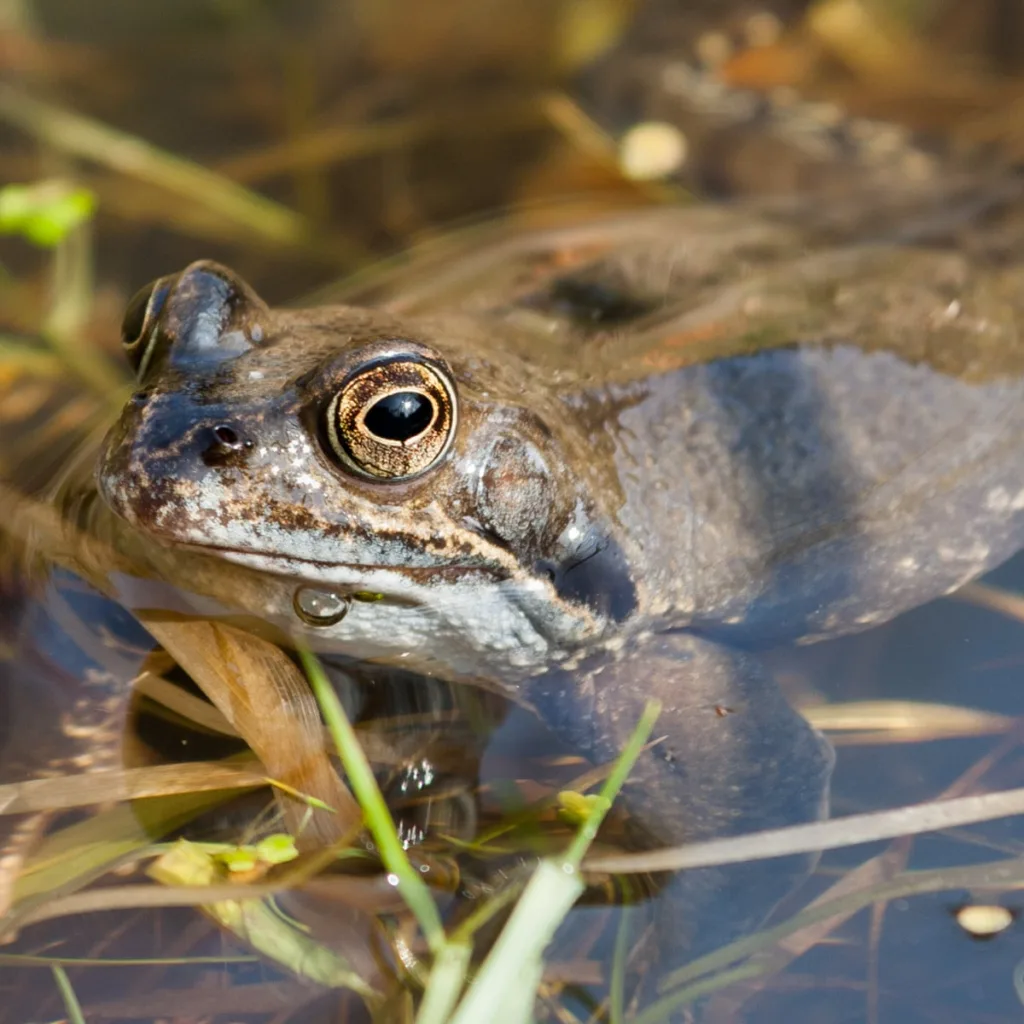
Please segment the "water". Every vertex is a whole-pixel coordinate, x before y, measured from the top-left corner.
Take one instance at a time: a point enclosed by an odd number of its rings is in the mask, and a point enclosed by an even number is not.
[[[492,23],[466,36],[458,2],[438,4],[433,37],[396,4],[166,2],[141,5],[98,0],[88,6],[53,1],[22,5],[26,17],[4,26],[26,57],[9,76],[20,89],[122,128],[261,190],[318,225],[316,236],[285,242],[180,177],[154,185],[89,162],[80,171],[100,199],[93,232],[94,303],[74,311],[76,330],[115,356],[121,304],[143,282],[206,255],[236,266],[269,301],[291,301],[448,222],[585,189],[635,201],[639,187],[617,180],[566,115],[541,115],[522,98],[566,88],[613,134],[641,116],[667,117],[679,112],[652,83],[680,83],[665,68],[699,47],[701,28],[722,23],[735,43],[744,19],[710,5],[645,4],[624,48],[583,69],[564,56],[570,32],[551,5],[498,5]],[[1018,902],[1013,893],[955,890],[897,899],[872,918],[862,911],[757,990],[735,984],[701,1005],[706,1020],[1019,1020],[1013,972],[1024,956],[1019,924],[984,944],[966,936],[951,911],[969,901]],[[34,656],[4,670],[3,782],[34,776],[42,753],[99,759],[62,767],[97,768],[107,755],[129,765],[226,756],[240,747],[211,726],[191,731],[149,695],[126,720],[115,697],[146,667],[148,646],[124,615],[107,624],[89,597],[67,581],[62,610],[4,631],[13,640],[35,631]],[[553,793],[587,771],[528,714],[494,700],[422,691],[394,678],[339,687],[351,714],[381,721],[374,756],[410,841],[425,831],[467,837],[525,803]],[[308,1022],[339,1019],[340,998],[276,969],[189,907],[88,913],[25,927],[5,952],[93,957],[190,958],[190,964],[71,968],[71,979],[88,1019],[151,1020],[170,1016]],[[857,637],[771,655],[771,664],[798,705],[880,699],[952,704],[1019,717],[1024,628],[1017,620],[957,599],[945,599]],[[1024,763],[1013,737],[987,735],[926,742],[840,745],[832,798],[833,813],[843,815],[933,799],[975,771],[971,793],[1021,785]],[[699,112],[685,112],[693,154],[680,180],[719,194],[777,191],[809,182],[840,190],[861,172],[797,146],[764,149],[764,118],[700,130]],[[1012,818],[953,832],[826,853],[813,877],[777,911],[781,919],[886,848],[910,868],[953,867],[1020,854],[1021,825]],[[442,898],[456,916],[538,851],[565,848],[570,830],[549,810],[519,834],[512,853],[452,857],[442,841],[423,851],[424,872],[457,895]],[[370,952],[383,941],[372,916],[329,878],[324,889],[284,907],[369,975],[387,978]],[[599,962],[614,943],[616,914],[597,904],[578,911],[550,955],[562,975],[601,994]],[[51,255],[6,239],[0,257],[21,287],[5,293],[3,328],[9,333],[34,331],[42,316]],[[48,968],[9,963],[0,968],[0,1023],[61,1019],[66,1013]],[[267,809],[266,793],[209,808],[189,829],[194,836],[234,843]],[[4,128],[4,179],[30,179],[64,170],[68,156],[40,155],[24,136]],[[92,412],[59,402],[64,421],[23,387],[18,425],[74,431]],[[834,93],[873,118],[885,111],[885,89],[859,91],[855,75]],[[85,811],[17,819],[26,828],[55,830],[91,820]],[[1024,560],[1018,558],[990,579],[1008,590],[1024,591]],[[89,727],[68,742],[59,725],[84,697]],[[368,878],[359,897],[373,909],[389,904]],[[607,841],[628,845],[628,828],[620,818],[609,823]],[[1017,67],[1012,47],[997,62],[1007,75]],[[583,1020],[585,1000],[569,991],[566,1002]],[[928,120],[917,106],[903,114],[917,129]],[[420,715],[415,731],[388,718]],[[957,138],[952,122],[935,134]],[[920,150],[929,161],[943,146]]]

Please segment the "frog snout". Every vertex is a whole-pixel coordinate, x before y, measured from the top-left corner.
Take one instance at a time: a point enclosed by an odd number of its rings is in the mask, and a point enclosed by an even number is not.
[[[166,458],[154,458],[151,452],[141,449],[129,439],[116,444],[117,435],[112,433],[102,459],[98,463],[96,478],[98,489],[105,503],[120,517],[133,525],[152,532],[164,532],[175,508],[182,508],[183,495],[181,482]]]
[[[121,419],[108,434],[96,476],[100,491],[108,505],[122,518],[145,528],[168,518],[170,508],[196,494],[203,481],[222,470],[236,470],[244,466],[253,446],[248,429],[234,417],[214,414],[197,423],[194,409],[182,408],[180,400],[168,395],[150,395],[141,390],[131,401]]]

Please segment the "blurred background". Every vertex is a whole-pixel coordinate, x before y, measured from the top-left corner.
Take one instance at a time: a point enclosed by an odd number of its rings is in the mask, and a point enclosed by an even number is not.
[[[5,0],[0,9],[0,71],[6,84],[0,108],[2,181],[29,182],[71,177],[95,195],[94,246],[97,315],[118,310],[126,291],[203,253],[235,264],[272,301],[287,300],[453,223],[567,197],[628,203],[676,198],[838,193],[854,187],[923,185],[948,168],[1012,163],[1024,148],[1019,110],[1024,98],[1024,12],[1017,0],[821,0],[755,4],[715,0],[433,0],[170,0],[140,4],[125,0]],[[18,280],[1,296],[8,330],[38,321],[43,259],[17,244],[4,246],[4,265]],[[110,320],[96,324],[99,336],[111,338]]]

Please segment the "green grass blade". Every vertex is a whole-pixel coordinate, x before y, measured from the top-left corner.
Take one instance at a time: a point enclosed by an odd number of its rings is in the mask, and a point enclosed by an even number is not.
[[[585,888],[578,868],[600,824],[640,754],[661,709],[659,702],[651,701],[646,706],[639,722],[565,856],[543,859],[449,1024],[472,1024],[484,1020],[513,1024],[524,1024],[532,1019],[535,995],[543,972],[543,955],[555,932]]]
[[[510,1003],[518,1004],[525,985],[524,974],[535,975],[542,962],[542,956],[557,929],[585,888],[582,876],[571,866],[544,859],[535,872],[491,951],[451,1020],[451,1024],[474,1024],[495,1019],[495,1009]],[[532,1012],[536,983],[528,988],[528,1012]]]
[[[469,943],[448,942],[440,950],[431,969],[429,979],[419,1011],[416,1017],[416,1024],[447,1024],[450,1014],[461,994],[472,953],[472,947]]]
[[[8,86],[0,89],[0,119],[51,145],[60,152],[96,162],[138,180],[147,182],[209,209],[275,244],[297,245],[309,242],[311,226],[297,213],[261,194],[251,191],[215,172],[110,126],[48,103]]]
[[[236,794],[232,791],[211,791],[192,794],[180,794],[142,799],[93,816],[70,826],[44,839],[29,859],[15,884],[15,905],[11,912],[12,917],[41,900],[80,888],[126,857],[145,849],[161,836],[184,824],[204,811],[230,799]]]
[[[514,884],[509,884],[507,888],[491,896],[470,914],[453,930],[450,941],[455,942],[468,942],[478,929],[503,910],[506,906],[520,895],[522,884],[518,882]]]
[[[596,835],[600,824],[636,762],[649,736],[661,709],[660,702],[653,700],[647,703],[636,728],[616,762],[612,771],[599,792],[599,798],[594,804],[564,858],[566,863],[578,869],[586,852]]]
[[[329,730],[334,740],[353,792],[362,809],[367,826],[378,848],[384,865],[395,879],[400,893],[417,919],[432,952],[438,955],[446,942],[440,916],[429,889],[408,859],[394,823],[363,750],[334,690],[315,656],[307,649],[300,646],[298,653]]]
[[[70,1024],[86,1024],[78,999],[64,969],[58,965],[53,965],[51,970],[64,1002]]]
[[[634,907],[622,907],[615,940],[609,988],[609,1024],[624,1024],[625,990],[625,979]]]
[[[49,956],[24,954],[0,954],[0,968],[7,967],[50,968],[54,966],[67,967],[111,967],[198,966],[209,965],[222,966],[230,964],[255,963],[260,962],[260,957],[250,954],[225,954],[216,956],[199,956],[124,958],[100,958]]]
[[[747,963],[701,980],[663,997],[646,1009],[634,1020],[633,1024],[664,1024],[677,1019],[676,1011],[695,1002],[700,998],[730,985],[756,977],[764,973],[764,968],[759,964]]]

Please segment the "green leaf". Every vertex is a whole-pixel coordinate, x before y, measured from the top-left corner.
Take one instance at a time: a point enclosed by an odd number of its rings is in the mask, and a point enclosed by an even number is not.
[[[608,810],[607,800],[603,803],[600,795],[596,794],[585,795],[572,790],[565,790],[558,794],[559,815],[562,819],[573,825],[579,825],[586,821],[593,810]]]
[[[216,860],[224,864],[229,872],[248,872],[256,867],[258,860],[255,850],[251,847],[240,846],[216,855]]]
[[[255,851],[260,861],[266,864],[281,864],[295,859],[298,855],[294,837],[284,832],[267,836],[256,844]]]
[[[380,994],[358,976],[343,957],[327,946],[320,944],[282,915],[268,901],[255,898],[213,900],[201,908],[213,919],[264,955],[296,974],[326,987],[352,989],[372,1005],[380,1000]],[[149,867],[148,874],[163,885],[210,886],[224,880],[219,859],[209,856],[198,846],[180,838],[173,847]]]
[[[49,180],[31,184],[10,184],[0,188],[0,233],[20,235],[38,247],[50,248],[59,244],[72,230],[92,217],[96,206],[96,197],[87,189],[62,180]]]

